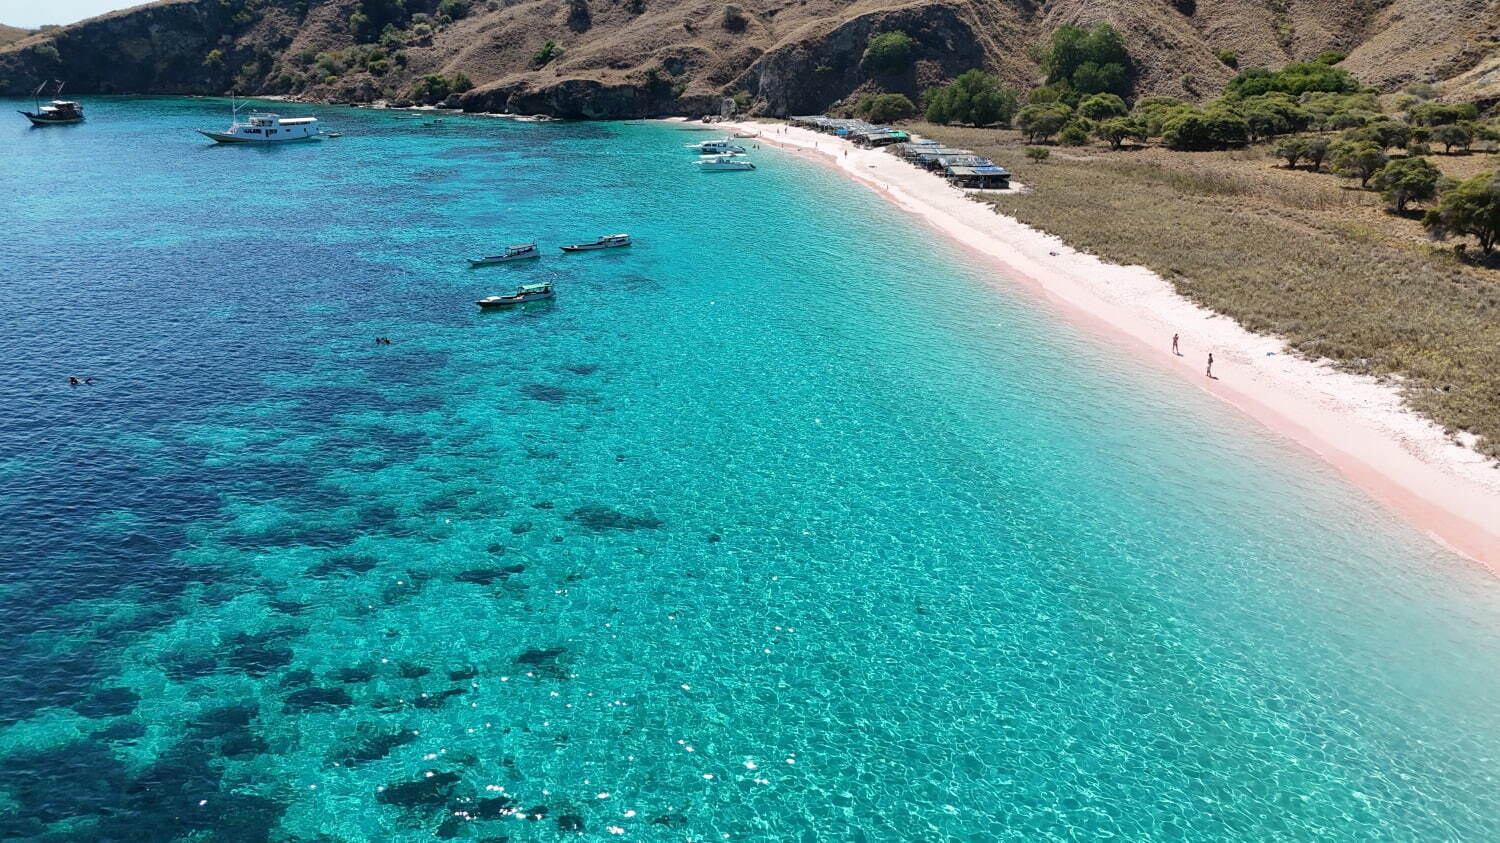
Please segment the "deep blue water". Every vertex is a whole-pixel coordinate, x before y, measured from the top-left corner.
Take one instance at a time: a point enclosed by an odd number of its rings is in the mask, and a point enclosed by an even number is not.
[[[440,128],[369,111],[318,109],[339,140],[271,149],[213,147],[189,130],[228,122],[223,101],[99,98],[84,126],[30,130],[20,118],[0,120],[0,746],[0,839],[307,840],[599,838],[656,840],[1495,839],[1500,833],[1500,592],[1491,576],[1429,544],[1309,457],[1196,392],[1080,332],[869,192],[793,155],[758,150],[756,173],[693,173],[682,127],[450,119]],[[473,299],[546,278],[558,300],[509,313],[480,314]],[[548,248],[542,261],[471,271],[463,257],[534,237]],[[620,230],[638,239],[629,250],[564,257],[554,245]]]

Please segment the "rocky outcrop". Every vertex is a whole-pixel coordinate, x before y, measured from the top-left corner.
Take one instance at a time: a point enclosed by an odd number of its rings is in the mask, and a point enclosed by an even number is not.
[[[1193,0],[616,0],[467,0],[467,13],[438,15],[439,0],[163,0],[0,45],[0,94],[27,94],[42,80],[65,79],[72,93],[278,94],[319,101],[361,102],[412,97],[421,77],[436,74],[454,83],[425,87],[427,101],[441,100],[472,110],[526,112],[587,119],[715,112],[726,96],[763,115],[822,111],[878,90],[918,97],[926,89],[975,66],[997,73],[1015,87],[1027,88],[1041,77],[1031,52],[1059,24],[1108,21],[1121,30],[1137,66],[1137,93],[1212,97],[1234,73],[1215,52],[1238,52],[1241,66],[1280,64],[1335,49],[1350,53],[1344,65],[1364,81],[1392,91],[1412,81],[1438,83],[1445,93],[1479,102],[1500,99],[1493,24],[1500,0],[1458,0],[1442,5],[1419,0],[1324,0],[1311,4],[1210,3]],[[875,72],[862,61],[871,36],[889,30],[903,30],[917,42],[912,66],[890,76]]]
[[[864,14],[832,27],[827,33],[800,32],[759,57],[739,79],[737,85],[757,98],[756,111],[776,115],[816,113],[864,88],[907,94],[915,101],[924,89],[973,68],[989,65],[973,28],[957,6],[935,4]],[[895,30],[904,31],[916,41],[915,62],[910,70],[895,76],[874,73],[862,63],[863,53],[874,34]]]

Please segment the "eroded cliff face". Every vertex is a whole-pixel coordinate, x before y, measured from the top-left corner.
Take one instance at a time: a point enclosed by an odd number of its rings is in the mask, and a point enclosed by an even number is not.
[[[758,58],[737,80],[737,85],[755,96],[757,110],[778,115],[814,113],[865,89],[907,94],[915,101],[923,90],[971,69],[991,65],[964,7],[935,4],[868,13],[827,27],[814,26],[797,33]],[[917,59],[910,70],[896,75],[875,73],[861,60],[872,36],[893,29],[904,31],[917,42]]]
[[[470,83],[433,98],[471,110],[539,113],[582,118],[620,118],[716,112],[724,97],[733,97],[756,113],[778,115],[826,110],[870,92],[891,91],[911,96],[973,67],[984,68],[1025,89],[1041,76],[1029,52],[1059,24],[1107,21],[1120,28],[1139,67],[1137,93],[1212,97],[1234,72],[1215,57],[1215,49],[1239,50],[1243,65],[1275,65],[1334,48],[1350,52],[1346,65],[1364,80],[1391,90],[1411,81],[1446,83],[1453,94],[1480,101],[1500,94],[1493,26],[1500,0],[1458,0],[1440,7],[1418,0],[1322,0],[1318,3],[1269,6],[1173,0],[636,0],[468,0],[468,11],[454,19],[440,16],[434,0],[250,0],[164,0],[0,46],[0,93],[26,94],[41,80],[66,79],[75,93],[277,94],[318,101],[363,102],[408,98],[416,81],[429,73]],[[876,74],[861,59],[872,35],[899,28],[918,43],[913,66],[897,75]],[[375,26],[355,27],[356,14],[387,8]]]

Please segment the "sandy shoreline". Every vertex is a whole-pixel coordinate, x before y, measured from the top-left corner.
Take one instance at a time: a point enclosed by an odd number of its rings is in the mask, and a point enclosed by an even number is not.
[[[1249,415],[1263,425],[1313,451],[1351,481],[1439,543],[1500,573],[1500,469],[1476,452],[1450,440],[1441,428],[1404,407],[1394,387],[1288,354],[1281,340],[1248,332],[1232,320],[1200,307],[1177,294],[1169,283],[1144,267],[1111,265],[968,198],[936,176],[880,150],[864,150],[838,138],[794,127],[747,122],[722,125],[761,134],[758,141],[813,155],[868,186],[1000,267],[1007,278],[1040,292],[1069,318],[1101,331]],[[1216,381],[1203,375],[1207,352],[1214,353]],[[1170,354],[1172,334],[1181,334],[1182,358]]]

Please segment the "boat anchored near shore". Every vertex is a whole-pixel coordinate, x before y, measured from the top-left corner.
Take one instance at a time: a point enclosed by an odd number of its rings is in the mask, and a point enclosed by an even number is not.
[[[559,247],[565,252],[577,252],[624,247],[631,245],[632,241],[629,234],[602,235],[594,241],[589,243],[566,245]]]
[[[83,122],[85,118],[81,104],[75,101],[55,99],[46,105],[41,105],[40,98],[45,83],[34,92],[36,112],[18,111],[35,126],[69,125]],[[60,96],[64,85],[60,81],[54,96]]]
[[[477,267],[527,259],[539,258],[541,254],[536,243],[528,243],[508,246],[504,251],[499,254],[467,259],[472,267]]]
[[[684,147],[695,150],[701,155],[716,155],[744,153],[748,150],[742,145],[735,142],[735,138],[727,137],[725,138],[688,144]]]
[[[693,163],[702,171],[731,171],[752,170],[756,169],[755,164],[747,160],[743,156],[732,154],[705,157]]]
[[[519,286],[514,294],[499,296],[491,296],[477,300],[476,304],[482,309],[491,309],[509,306],[537,300],[552,299],[555,295],[551,282],[540,283]]]
[[[232,104],[232,122],[227,130],[220,132],[200,129],[194,130],[218,143],[231,144],[248,143],[265,144],[316,140],[322,137],[317,117],[285,118],[278,114],[266,112],[252,112],[245,123],[236,118],[241,106]]]

